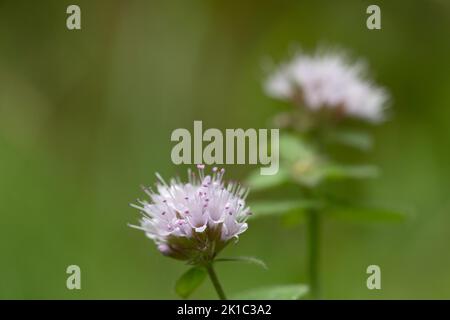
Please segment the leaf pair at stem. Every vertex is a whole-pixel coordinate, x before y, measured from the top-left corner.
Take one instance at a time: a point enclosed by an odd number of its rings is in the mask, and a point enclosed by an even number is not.
[[[187,298],[201,285],[208,275],[220,299],[225,300],[227,298],[215,272],[214,267],[214,263],[221,262],[243,262],[257,265],[264,269],[267,269],[266,264],[261,260],[254,257],[234,257],[230,258],[219,258],[214,260],[211,264],[203,266],[193,266],[180,277],[176,283],[175,289],[177,294],[183,298]],[[307,294],[308,290],[307,286],[298,284],[300,285],[294,285],[276,286],[260,288],[247,291],[233,295],[230,299],[241,299],[245,300],[262,299],[298,299]]]

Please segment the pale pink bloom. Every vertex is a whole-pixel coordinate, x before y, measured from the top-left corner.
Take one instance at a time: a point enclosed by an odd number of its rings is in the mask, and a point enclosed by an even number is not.
[[[144,189],[151,201],[138,201],[138,205],[131,204],[143,213],[139,226],[132,226],[145,232],[146,236],[155,241],[159,251],[165,255],[184,260],[189,260],[193,263],[208,262],[233,239],[237,240],[239,235],[247,229],[246,219],[250,214],[249,208],[245,206],[245,199],[248,193],[246,189],[235,183],[225,184],[222,179],[225,170],[214,168],[211,175],[204,175],[204,165],[198,165],[199,171],[199,176],[188,170],[189,181],[185,184],[178,179],[172,179],[168,185],[157,173],[158,181],[155,192],[145,187]]]
[[[313,111],[324,109],[333,109],[337,112],[346,116],[360,118],[375,122],[382,120],[385,107],[388,97],[387,92],[366,78],[366,66],[363,62],[350,63],[344,55],[335,53],[318,53],[311,55],[299,53],[290,61],[282,65],[269,76],[264,86],[267,94],[275,98],[298,102]]]

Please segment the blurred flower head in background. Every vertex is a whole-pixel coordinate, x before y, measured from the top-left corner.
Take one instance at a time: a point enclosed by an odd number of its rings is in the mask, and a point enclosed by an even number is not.
[[[198,165],[199,172],[198,176],[189,170],[188,175],[189,180],[186,184],[177,179],[172,179],[168,185],[157,173],[159,182],[156,184],[157,192],[144,188],[152,202],[138,200],[139,205],[131,205],[144,213],[139,226],[131,226],[144,231],[146,235],[156,243],[159,251],[163,254],[181,260],[187,260],[193,264],[209,263],[233,238],[237,240],[239,235],[247,229],[246,219],[250,214],[250,209],[244,205],[248,190],[235,183],[225,184],[222,180],[225,170],[214,168],[212,175],[204,175],[204,165]]]
[[[269,76],[264,85],[265,92],[271,97],[291,102],[304,107],[311,111],[330,110],[338,117],[344,116],[358,118],[374,122],[378,122],[384,119],[384,109],[389,97],[386,91],[372,82],[367,76],[367,66],[362,62],[351,63],[344,54],[331,51],[319,51],[312,55],[298,53],[289,61],[283,64]]]

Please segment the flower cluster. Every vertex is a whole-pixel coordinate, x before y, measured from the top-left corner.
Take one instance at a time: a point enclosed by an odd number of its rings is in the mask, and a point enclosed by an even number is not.
[[[172,179],[168,185],[157,173],[158,180],[156,193],[149,188],[144,188],[151,201],[138,201],[139,205],[131,204],[144,214],[139,225],[134,227],[144,231],[149,238],[155,241],[160,252],[165,255],[182,260],[187,260],[195,264],[199,264],[211,261],[232,239],[237,239],[247,228],[246,218],[250,215],[250,209],[244,205],[248,190],[235,183],[225,184],[222,180],[225,170],[213,168],[213,174],[204,176],[204,165],[198,165],[199,172],[198,176],[189,170],[187,183],[183,183],[178,179]]]
[[[293,101],[306,106],[309,110],[316,111],[323,109],[329,109],[346,116],[360,118],[374,122],[383,120],[384,107],[388,99],[388,95],[384,89],[377,86],[366,78],[366,65],[361,62],[351,64],[344,55],[335,53],[319,53],[313,55],[297,54],[291,61],[280,66],[265,82],[265,90],[268,95],[279,99]]]

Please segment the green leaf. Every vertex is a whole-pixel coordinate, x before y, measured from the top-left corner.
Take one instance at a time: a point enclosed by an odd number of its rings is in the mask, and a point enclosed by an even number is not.
[[[351,179],[355,179],[372,178],[378,176],[378,170],[375,166],[365,165],[343,165],[328,163],[322,161],[318,161],[315,163],[307,165],[302,161],[298,161],[292,166],[293,178],[300,184],[309,187],[315,187],[324,181],[328,180]]]
[[[356,148],[364,151],[371,150],[373,143],[372,139],[370,135],[364,132],[358,131],[342,131],[340,132],[335,132],[329,137],[329,141],[339,143],[343,145]]]
[[[407,216],[406,214],[393,210],[377,208],[366,207],[358,206],[344,206],[332,206],[326,210],[326,214],[331,217],[337,219],[346,221],[359,222],[401,222],[405,220]]]
[[[240,257],[220,258],[214,260],[217,262],[241,262],[253,264],[257,265],[267,270],[268,268],[265,262],[259,259],[254,257],[240,256]]]
[[[207,273],[205,269],[197,267],[192,267],[179,278],[175,286],[175,290],[178,295],[183,298],[188,298],[191,293],[198,287],[199,287],[206,277]]]
[[[299,137],[288,134],[283,134],[280,138],[279,144],[280,148],[280,156],[285,160],[289,162],[294,162],[300,159],[308,161],[316,157],[316,153],[314,149],[308,144]]]
[[[307,294],[309,290],[307,285],[297,284],[299,285],[289,285],[268,287],[250,290],[235,295],[231,299],[240,300],[294,300],[299,299]]]
[[[253,171],[248,178],[246,182],[252,191],[256,191],[276,187],[285,183],[289,181],[289,175],[287,171],[280,168],[279,169],[278,173],[273,175],[260,175],[260,169]]]
[[[251,218],[266,216],[279,215],[283,215],[289,213],[296,212],[300,213],[307,209],[316,208],[320,207],[321,203],[317,201],[305,200],[282,200],[276,201],[272,200],[263,200],[259,201],[254,201],[249,203],[249,205],[253,214],[252,214]]]
[[[377,167],[370,165],[340,165],[332,164],[323,167],[322,170],[325,172],[323,173],[327,178],[336,179],[351,178],[358,179],[378,177],[379,171]]]

